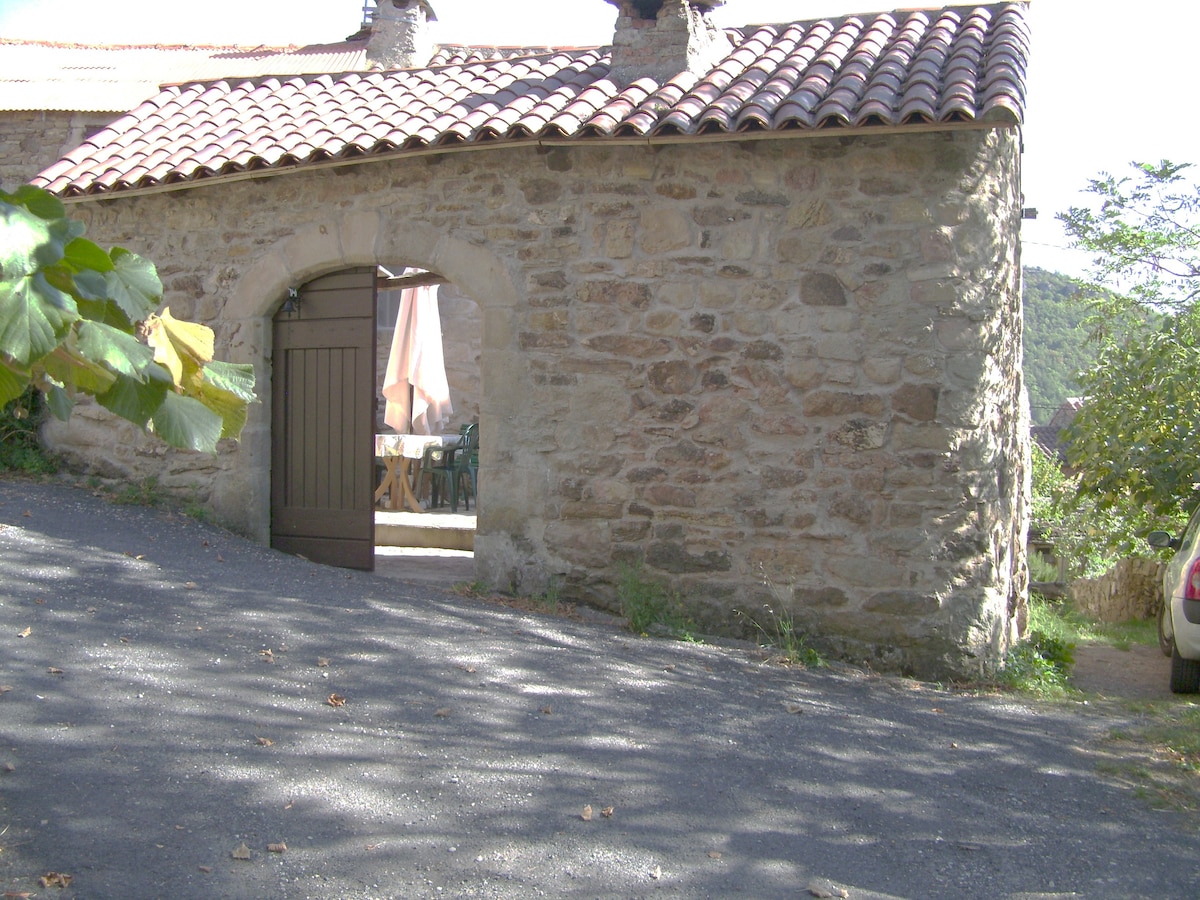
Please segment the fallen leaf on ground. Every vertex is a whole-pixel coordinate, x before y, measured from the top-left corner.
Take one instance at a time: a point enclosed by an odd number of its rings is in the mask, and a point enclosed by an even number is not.
[[[185,589],[196,589],[198,586],[197,582],[189,581],[183,585]]]
[[[714,850],[710,850],[707,854],[709,858],[716,859],[722,858],[722,852]]]
[[[541,708],[541,713],[548,715],[552,714],[552,707],[548,705]]]
[[[50,871],[38,879],[39,883],[42,887],[68,887],[73,879],[72,875]]]
[[[336,707],[340,707],[345,705],[347,701],[347,697],[336,693],[331,693],[327,699],[327,704]]]
[[[130,638],[126,636],[120,636],[118,640],[122,643],[130,643]]]
[[[48,667],[48,672],[51,674],[60,675],[64,674],[64,670],[60,668],[51,666],[52,667]]]
[[[475,667],[464,664],[456,664],[455,667],[468,673],[475,673],[476,671]]]
[[[443,707],[436,710],[434,715],[438,717],[447,717],[450,715],[451,709]]]
[[[661,879],[662,875],[662,871],[660,866],[655,866],[653,870],[651,871],[650,876],[652,879],[657,880]]]
[[[6,898],[13,898],[13,900],[26,900],[33,895],[29,892],[7,891],[3,896]]]
[[[790,714],[800,714],[803,710],[802,706],[784,701],[783,704],[786,712]]]
[[[272,649],[265,649],[260,651],[259,650],[259,655],[263,657],[266,661],[274,663],[274,655]]]
[[[216,558],[217,562],[221,562],[221,563],[225,562],[225,561],[224,557],[220,554],[218,553]]]
[[[234,859],[243,860],[249,860],[251,856],[250,850],[244,842],[233,850],[231,854]]]
[[[258,745],[266,747],[272,746],[274,744],[274,740],[264,737],[257,737],[256,741]]]
[[[316,665],[323,668],[330,665],[330,658],[318,658]]]
[[[43,598],[36,598],[34,602],[38,605],[44,605],[47,601]]]
[[[25,510],[22,515],[25,517],[32,517],[32,512],[29,510]]]
[[[274,853],[284,853],[287,849],[286,843],[282,842],[272,843],[267,845],[268,851]]]
[[[612,818],[614,811],[614,807],[610,806],[601,809],[601,815],[606,818]]]
[[[32,632],[31,627],[27,627],[17,635],[22,638],[28,637]]]
[[[203,865],[199,865],[198,868],[199,871],[205,873],[210,873],[213,871],[212,867]]]
[[[3,694],[12,691],[13,689],[11,685],[0,684],[0,694]]]
[[[589,805],[585,805],[580,815],[581,819],[584,821],[591,821],[593,813],[592,807]]]
[[[0,768],[0,769],[7,773],[15,772],[15,766],[10,762],[5,762]]]

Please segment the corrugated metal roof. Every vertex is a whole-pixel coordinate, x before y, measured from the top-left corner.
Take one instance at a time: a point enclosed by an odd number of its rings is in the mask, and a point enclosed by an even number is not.
[[[611,54],[604,48],[451,63],[423,69],[221,80],[167,87],[36,178],[35,182],[63,195],[100,194],[161,187],[266,170],[280,170],[396,153],[541,141],[597,141],[619,139],[673,139],[851,128],[1020,124],[1023,115],[1028,36],[1023,3],[867,15],[728,30],[732,49],[720,64],[702,75],[683,72],[662,84],[644,78],[623,89],[610,78]]]

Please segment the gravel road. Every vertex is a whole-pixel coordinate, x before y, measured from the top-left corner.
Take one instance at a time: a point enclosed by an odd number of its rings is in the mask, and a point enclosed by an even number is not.
[[[1195,820],[1163,809],[1106,776],[1104,736],[1120,719],[1084,704],[1045,705],[959,692],[841,667],[807,671],[766,664],[750,646],[708,646],[639,638],[611,626],[515,611],[440,589],[309,564],[179,515],[110,504],[65,483],[0,482],[0,890],[64,898],[784,897],[1192,897],[1200,895]],[[71,876],[67,888],[38,886],[48,872]]]

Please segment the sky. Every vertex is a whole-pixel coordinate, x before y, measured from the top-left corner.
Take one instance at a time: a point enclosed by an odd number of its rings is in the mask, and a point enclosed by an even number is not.
[[[1143,0],[1132,6],[1107,5],[1088,0],[1031,0],[1029,18],[1033,35],[1022,167],[1025,206],[1038,210],[1038,218],[1022,223],[1023,263],[1077,275],[1085,273],[1087,256],[1065,249],[1068,240],[1054,215],[1088,201],[1083,189],[1099,173],[1129,174],[1132,161],[1199,161],[1200,118],[1192,109],[1194,38],[1200,31],[1200,4],[1175,0]],[[358,30],[364,0],[215,0],[176,5],[160,0],[0,0],[0,38],[109,43],[256,44],[278,45],[335,42]],[[590,46],[610,43],[616,9],[602,0],[432,0],[438,20],[436,39],[442,43]],[[722,25],[788,21],[919,5],[915,0],[887,4],[868,0],[729,0],[715,15]]]

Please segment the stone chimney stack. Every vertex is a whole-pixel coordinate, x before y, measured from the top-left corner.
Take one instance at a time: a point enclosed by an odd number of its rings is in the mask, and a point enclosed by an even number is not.
[[[438,20],[427,0],[377,0],[371,21],[366,56],[369,67],[382,69],[417,68],[427,65],[436,53],[436,48],[429,25]]]
[[[725,4],[725,0],[606,0],[619,9],[613,43],[612,77],[623,87],[640,78],[649,77],[661,84],[685,70],[699,74],[715,66],[729,52],[730,44],[723,31],[711,21],[710,11]]]

